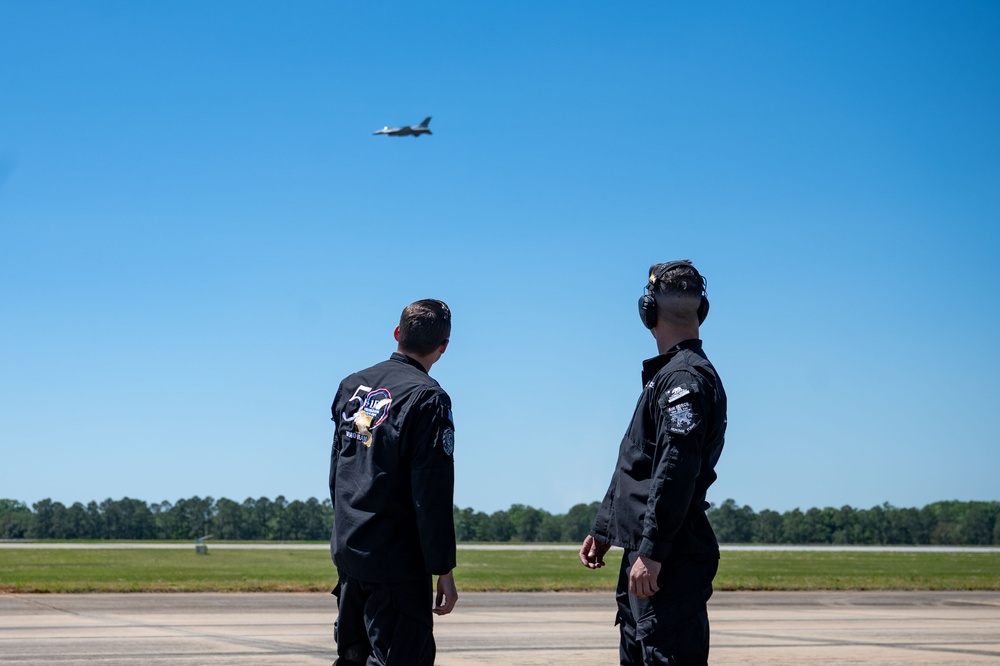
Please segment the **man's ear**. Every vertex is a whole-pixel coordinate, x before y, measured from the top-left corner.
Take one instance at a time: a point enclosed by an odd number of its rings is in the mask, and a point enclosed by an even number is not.
[[[397,325],[394,330],[394,337],[395,341],[399,342],[400,333],[400,329],[398,325]]]
[[[438,350],[440,354],[443,354],[446,350],[450,341],[449,339],[446,339],[439,345]]]

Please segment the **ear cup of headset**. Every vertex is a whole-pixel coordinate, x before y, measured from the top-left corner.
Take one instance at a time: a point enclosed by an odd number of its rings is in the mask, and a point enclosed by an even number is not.
[[[657,315],[655,298],[649,295],[643,295],[638,302],[639,315],[642,322],[646,328],[651,329],[655,327],[657,320]],[[702,296],[697,313],[699,325],[703,324],[707,317],[710,307],[710,303],[707,296]]]
[[[639,299],[638,303],[639,315],[642,322],[646,328],[651,329],[655,327],[657,319],[656,304],[655,298],[652,295],[646,294]]]

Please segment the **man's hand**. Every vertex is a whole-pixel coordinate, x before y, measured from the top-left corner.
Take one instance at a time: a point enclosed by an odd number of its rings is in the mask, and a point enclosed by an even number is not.
[[[642,599],[652,597],[659,589],[657,580],[662,564],[640,554],[629,572],[629,592],[637,598]]]
[[[603,558],[610,548],[610,544],[599,541],[589,534],[585,539],[579,552],[579,557],[582,563],[587,567],[591,569],[598,569],[605,565]]]
[[[457,601],[458,595],[452,571],[438,577],[437,584],[436,604],[433,613],[437,615],[446,615],[452,611]]]

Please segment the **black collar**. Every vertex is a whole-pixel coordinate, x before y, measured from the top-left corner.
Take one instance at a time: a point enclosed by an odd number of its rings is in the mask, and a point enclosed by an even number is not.
[[[427,370],[420,362],[400,352],[393,352],[390,358],[392,360],[406,363],[420,370],[426,374],[429,374]]]
[[[679,352],[686,349],[693,350],[701,350],[702,346],[702,340],[695,338],[682,341],[664,353],[655,357],[643,361],[642,379],[643,385],[649,382],[656,374],[661,369]]]

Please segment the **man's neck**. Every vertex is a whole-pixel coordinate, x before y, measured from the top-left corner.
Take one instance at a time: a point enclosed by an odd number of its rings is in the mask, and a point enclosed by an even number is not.
[[[677,328],[664,326],[653,329],[653,334],[657,344],[658,354],[663,354],[685,340],[692,339],[696,339],[700,336],[698,327],[688,328]]]
[[[397,347],[397,352],[406,356],[423,366],[428,373],[433,365],[437,360],[440,355],[433,352],[427,355],[418,355],[404,349]]]

